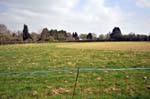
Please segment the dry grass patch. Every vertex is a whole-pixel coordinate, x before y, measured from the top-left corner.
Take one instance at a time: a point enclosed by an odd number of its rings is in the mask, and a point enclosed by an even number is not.
[[[70,91],[64,88],[59,88],[57,89],[53,89],[51,92],[52,95],[56,95],[63,94],[71,92]]]
[[[145,52],[150,52],[150,42],[95,42],[97,43],[93,42],[95,43],[91,42],[93,43],[65,43],[57,44],[57,47],[65,48],[69,48],[84,49],[88,49],[103,50],[117,50],[126,51],[130,51]]]

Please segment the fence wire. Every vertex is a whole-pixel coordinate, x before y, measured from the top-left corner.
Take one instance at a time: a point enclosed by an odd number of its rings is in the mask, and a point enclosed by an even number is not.
[[[53,70],[43,71],[39,71],[25,72],[0,72],[0,75],[5,75],[20,74],[45,74],[53,72],[67,72],[65,73],[73,72],[77,72],[76,69],[61,69],[59,70],[58,68],[57,70]],[[79,72],[83,72],[94,71],[107,71],[105,70],[110,71],[127,71],[132,70],[130,71],[135,70],[150,70],[150,68],[79,68]]]
[[[95,69],[85,68],[86,69],[81,68],[80,70],[79,68],[79,73],[77,81],[76,82],[77,71],[76,69],[72,70],[56,70],[44,72],[20,72],[14,73],[13,71],[12,73],[6,72],[0,73],[1,74],[0,79],[0,84],[3,86],[0,86],[0,99],[6,99],[10,98],[19,99],[72,99],[72,95],[74,99],[149,99],[150,97],[150,68],[131,68],[109,69],[99,69],[93,68]],[[76,81],[75,91],[73,90],[74,88],[75,81]],[[41,75],[36,75],[39,74]],[[74,97],[73,95],[74,92]]]

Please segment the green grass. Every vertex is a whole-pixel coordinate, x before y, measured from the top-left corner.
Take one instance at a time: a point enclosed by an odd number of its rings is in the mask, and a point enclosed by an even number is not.
[[[150,67],[150,42],[122,42],[114,42],[116,43],[110,42],[112,43],[61,43],[39,44],[12,45],[0,46],[0,72],[21,72],[44,71],[56,69],[76,69],[77,67],[84,68],[123,68]],[[77,83],[76,94],[74,99],[117,99],[150,99],[150,71],[142,71],[102,71],[82,72],[79,74],[79,78]],[[69,72],[71,73],[55,72],[57,73],[40,74],[36,74],[22,75],[18,74],[8,75],[0,75],[0,99],[37,99],[35,98],[44,99],[71,99],[76,73]],[[64,91],[57,94],[53,91],[57,91],[63,87]]]

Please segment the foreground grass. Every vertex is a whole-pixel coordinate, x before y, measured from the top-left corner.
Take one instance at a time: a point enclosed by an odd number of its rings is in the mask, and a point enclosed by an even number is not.
[[[127,68],[146,67],[150,67],[150,43],[142,42],[138,43],[128,42],[118,42],[112,43],[114,42],[108,43],[69,43],[47,44],[32,44],[18,45],[0,46],[0,72],[21,72],[28,71],[26,72],[35,71],[44,71],[56,69],[76,69],[77,67],[84,68]],[[136,98],[142,99],[146,99],[150,98],[149,92],[150,92],[150,71],[97,71],[93,72],[81,72],[79,75],[79,79],[77,85],[77,91],[74,99],[88,99],[86,98],[95,99],[100,99],[98,98],[107,99],[125,98],[138,99]],[[28,75],[18,75],[20,74],[12,75],[0,75],[0,84],[3,86],[0,86],[0,98],[5,99],[12,98],[17,99],[15,98],[22,99],[30,99],[34,98],[45,99],[45,98],[52,99],[70,99],[71,97],[76,73],[71,72],[65,73],[58,72],[58,73],[41,74],[37,75],[32,74]],[[62,92],[56,92],[60,90],[58,89],[63,89]]]

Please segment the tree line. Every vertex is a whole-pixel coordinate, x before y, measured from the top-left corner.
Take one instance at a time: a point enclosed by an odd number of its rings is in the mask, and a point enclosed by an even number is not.
[[[35,32],[29,33],[29,31],[28,26],[24,24],[23,29],[22,31],[19,31],[15,33],[12,33],[12,32],[8,30],[6,26],[2,24],[0,24],[0,44],[7,43],[5,44],[13,42],[15,43],[20,42],[24,43],[35,42],[52,42],[69,41],[150,41],[150,35],[146,35],[140,34],[131,33],[124,35],[122,33],[120,28],[118,27],[114,27],[112,31],[112,32],[105,34],[107,35],[101,34],[97,37],[95,33],[84,33],[80,34],[80,35],[76,32],[71,33],[64,30],[60,30],[54,29],[49,30],[48,28],[43,28],[42,32],[40,33],[33,33]]]

